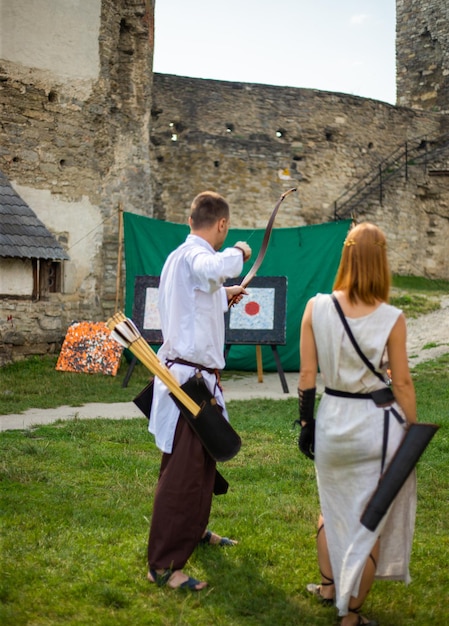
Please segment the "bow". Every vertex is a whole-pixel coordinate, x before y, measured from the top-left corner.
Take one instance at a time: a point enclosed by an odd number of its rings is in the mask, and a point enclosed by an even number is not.
[[[254,277],[256,274],[262,263],[267,250],[276,215],[281,204],[287,195],[296,191],[295,187],[286,191],[281,195],[272,212],[266,227],[261,247],[254,263],[242,281],[241,286],[245,288]],[[236,300],[236,296],[234,296],[229,303],[229,308],[232,307]]]

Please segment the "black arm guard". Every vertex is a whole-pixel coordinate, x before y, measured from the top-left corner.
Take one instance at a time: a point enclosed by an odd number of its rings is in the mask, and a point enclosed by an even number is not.
[[[310,388],[305,390],[300,389],[298,390],[299,400],[299,420],[296,421],[301,425],[301,429],[298,440],[298,445],[300,450],[304,455],[313,460],[314,459],[315,427],[314,410],[315,404],[316,388]]]

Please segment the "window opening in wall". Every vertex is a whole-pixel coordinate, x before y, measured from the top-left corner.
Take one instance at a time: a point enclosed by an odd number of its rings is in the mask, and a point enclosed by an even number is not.
[[[325,133],[325,137],[327,141],[333,141],[333,133],[330,131],[326,131]]]
[[[234,130],[234,125],[230,123],[227,123],[226,126],[226,132],[228,133],[232,133]]]
[[[176,142],[178,139],[178,135],[175,131],[174,133],[176,127],[174,122],[170,122],[169,125],[169,126],[172,131],[171,137],[171,141]]]
[[[371,150],[374,146],[373,142],[369,142],[368,146],[368,150],[369,149]]]
[[[51,90],[48,95],[48,101],[51,102],[57,102],[58,100],[58,95],[56,91],[52,90]]]
[[[39,259],[33,259],[33,300],[39,300],[51,293],[60,293],[62,289],[62,263],[58,261],[45,260]]]
[[[131,28],[129,24],[127,23],[126,19],[121,19],[120,24],[120,32],[121,36],[122,34],[130,32]]]
[[[163,113],[163,109],[159,108],[152,108],[151,111],[151,116],[156,119]]]
[[[45,285],[50,293],[55,293],[60,292],[60,275],[61,277],[60,268],[61,263],[49,262],[46,268]]]
[[[221,163],[217,160],[214,161],[214,165],[217,169],[218,168],[220,164]]]

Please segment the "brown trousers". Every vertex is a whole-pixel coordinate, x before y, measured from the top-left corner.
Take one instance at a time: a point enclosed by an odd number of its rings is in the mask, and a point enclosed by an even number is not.
[[[155,494],[148,546],[148,561],[150,569],[182,569],[197,545],[207,527],[211,507],[215,478],[215,462],[206,451],[197,437],[184,418],[180,415],[175,434],[173,449],[171,454],[163,453],[159,478]]]

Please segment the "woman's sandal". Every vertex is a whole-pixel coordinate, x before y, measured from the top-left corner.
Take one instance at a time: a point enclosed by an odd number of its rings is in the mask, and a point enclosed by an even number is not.
[[[175,571],[168,569],[164,570],[164,572],[160,574],[154,569],[150,569],[150,575],[153,581],[158,587],[162,587],[166,585],[171,577]],[[202,590],[206,585],[205,585],[199,589],[196,587],[202,582],[192,577],[188,577],[185,581],[176,587],[170,587],[176,589],[186,589],[197,592]]]
[[[377,621],[373,620],[370,620],[364,621],[364,619],[360,614],[360,608],[358,609],[352,609],[348,608],[348,613],[352,613],[357,615],[358,616],[358,620],[355,626],[379,626]]]
[[[321,593],[321,588],[324,586],[329,586],[334,583],[326,582],[328,583],[322,583],[318,585],[313,583],[307,584],[306,588],[308,592],[318,598],[320,602],[323,606],[333,606],[334,602],[334,598],[325,598]]]
[[[322,587],[330,586],[334,585],[334,580],[330,578],[325,575],[320,571],[322,579],[326,579],[326,582],[322,582],[318,585],[313,583],[308,584],[306,587],[307,591],[319,599],[319,600],[323,606],[333,606],[334,602],[333,598],[324,598],[321,592]]]
[[[355,626],[378,626],[378,622],[374,620],[368,620],[368,618],[365,618],[360,615],[360,610],[361,612],[362,604],[357,607],[353,608],[348,607],[348,613],[356,614],[358,616],[358,620]],[[378,569],[377,568],[377,563],[373,555],[370,553],[369,557],[372,561],[374,566],[374,570]]]
[[[201,538],[199,543],[202,545],[206,544],[207,545],[231,546],[235,546],[237,542],[226,537],[221,537],[219,542],[215,543],[211,542],[212,535],[212,531],[208,530],[207,530],[205,535]]]

